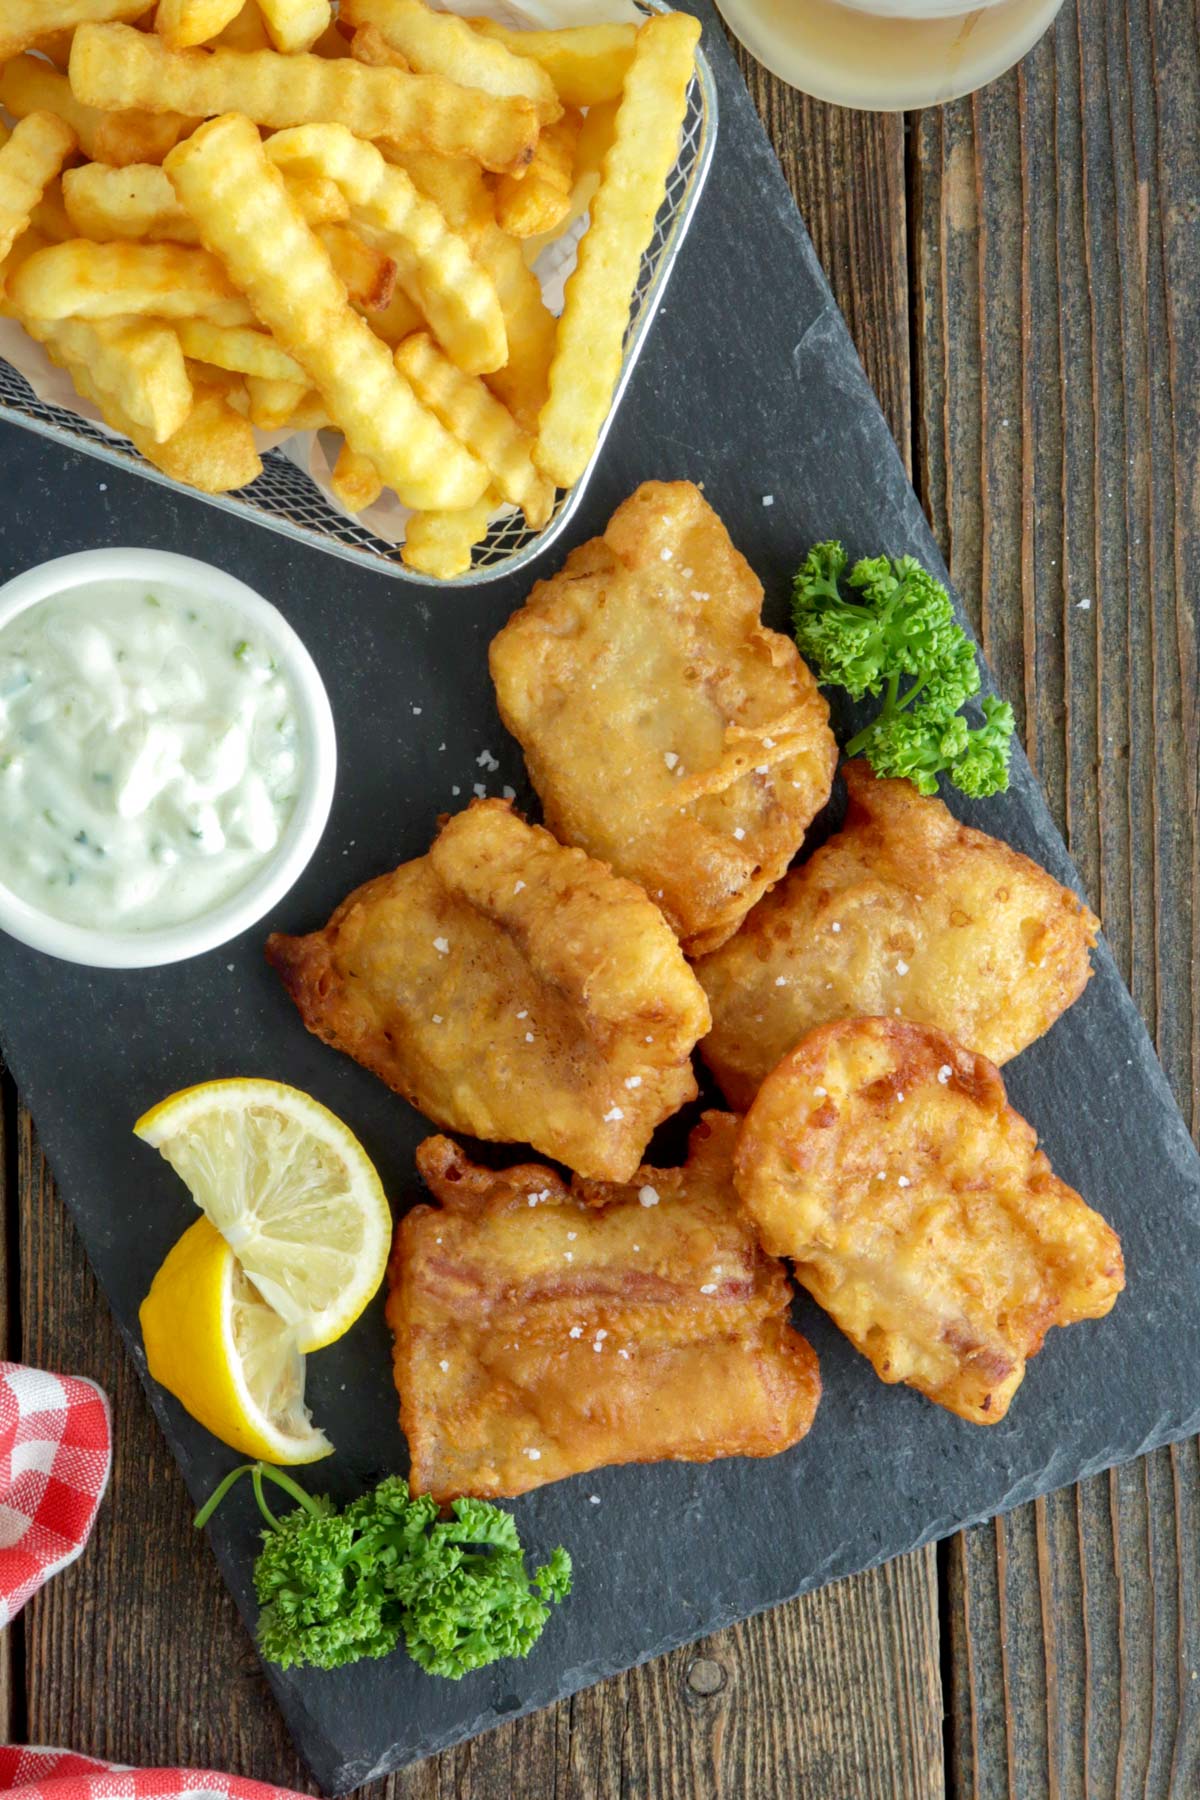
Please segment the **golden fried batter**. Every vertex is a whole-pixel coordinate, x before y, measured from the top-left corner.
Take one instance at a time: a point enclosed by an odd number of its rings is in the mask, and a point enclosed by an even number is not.
[[[877,779],[864,761],[843,768],[850,801],[844,828],[757,906],[735,938],[696,967],[711,1004],[715,1027],[700,1049],[731,1105],[744,1111],[767,1074],[807,1031],[833,1018],[898,1015],[942,1030],[1001,1065],[1046,1031],[1079,996],[1091,976],[1090,953],[1099,924],[1088,908],[1036,864],[993,837],[958,824],[940,800],[921,796],[908,781]]]
[[[655,1127],[697,1093],[689,1053],[710,1022],[704,997],[663,918],[639,888],[521,819],[501,800],[486,800],[449,819],[427,855],[363,886],[341,903],[324,930],[296,939],[273,934],[266,949],[311,1031],[372,1070],[437,1124],[485,1139],[528,1143],[587,1175],[620,1180],[631,1176]]]
[[[443,1500],[459,1495],[506,1496],[607,1464],[774,1455],[805,1436],[821,1393],[816,1356],[788,1321],[790,1290],[782,1265],[763,1253],[732,1188],[730,1167],[738,1120],[714,1112],[695,1129],[683,1169],[640,1169],[628,1187],[574,1181],[569,1189],[548,1167],[525,1165],[495,1172],[475,1166],[446,1138],[429,1138],[417,1152],[418,1167],[441,1206],[418,1205],[401,1221],[392,1258],[387,1317],[395,1339],[394,1368],[415,1489]]]
[[[735,1156],[735,1182],[768,1250],[793,1257],[797,1276],[887,1382],[904,1381],[966,1420],[987,1424],[1000,1420],[1049,1327],[1106,1315],[1125,1282],[1120,1243],[1113,1230],[1052,1172],[1031,1128],[1008,1104],[1000,1075],[991,1063],[929,1027],[885,1019],[857,1019],[828,1024],[810,1033],[764,1082],[746,1118]]]
[[[657,901],[691,957],[729,938],[752,904],[783,874],[831,787],[837,757],[826,704],[791,640],[761,625],[762,586],[699,491],[690,483],[646,482],[616,511],[603,536],[576,548],[558,575],[535,586],[528,601],[491,644],[490,663],[503,722],[521,743],[550,830],[642,884]]]

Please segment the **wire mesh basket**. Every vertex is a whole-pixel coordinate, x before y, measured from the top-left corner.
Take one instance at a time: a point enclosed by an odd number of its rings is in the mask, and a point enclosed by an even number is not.
[[[23,376],[0,357],[0,422],[23,426],[74,450],[84,451],[116,467],[133,470],[161,484],[367,568],[397,576],[412,584],[444,587],[448,584],[404,567],[399,548],[332,504],[310,477],[279,449],[264,452],[262,474],[248,487],[230,495],[204,496],[172,480],[144,459],[128,441],[68,409],[41,401]],[[717,97],[711,70],[701,51],[688,95],[680,148],[640,271],[624,343],[621,370],[605,424],[587,468],[571,490],[558,493],[551,518],[541,530],[531,530],[518,512],[497,519],[475,551],[471,570],[450,586],[469,586],[517,572],[558,538],[578,507],[646,338],[696,207],[711,162],[717,129]],[[661,0],[639,0],[639,9],[647,13],[670,10]]]

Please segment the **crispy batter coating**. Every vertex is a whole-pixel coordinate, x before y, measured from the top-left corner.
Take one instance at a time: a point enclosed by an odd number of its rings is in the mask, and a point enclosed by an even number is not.
[[[683,1169],[641,1168],[628,1187],[576,1181],[569,1188],[547,1167],[529,1164],[496,1172],[472,1165],[447,1138],[429,1138],[417,1152],[418,1167],[441,1207],[418,1205],[401,1221],[392,1258],[387,1317],[395,1339],[394,1368],[415,1489],[443,1500],[459,1495],[506,1496],[607,1464],[774,1455],[805,1436],[821,1394],[816,1356],[788,1321],[790,1290],[783,1266],[763,1252],[733,1190],[730,1165],[739,1121],[713,1112],[694,1130]]]
[[[366,884],[341,903],[324,930],[297,939],[273,934],[266,949],[311,1031],[368,1067],[437,1124],[485,1139],[529,1144],[588,1176],[629,1179],[655,1127],[697,1093],[689,1053],[710,1022],[704,997],[663,918],[639,888],[519,818],[504,801],[477,801],[445,824],[428,855]]]
[[[699,491],[690,483],[646,482],[614,514],[604,534],[574,550],[558,575],[540,583],[490,646],[490,664],[502,719],[521,744],[550,829],[640,883],[658,901],[690,957],[714,948],[731,935],[754,902],[781,877],[830,791],[837,755],[826,703],[791,640],[761,625],[762,586]]]
[[[767,1249],[794,1258],[796,1275],[888,1383],[904,1381],[962,1418],[984,1425],[999,1421],[1050,1327],[1104,1316],[1125,1284],[1118,1236],[1051,1169],[1031,1127],[1009,1105],[995,1066],[933,1028],[887,1019],[857,1019],[827,1024],[808,1035],[765,1081],[745,1120],[735,1157],[735,1181]]]
[[[1099,921],[1075,896],[1029,859],[980,831],[959,825],[940,800],[923,797],[906,781],[877,779],[866,762],[854,761],[843,768],[850,801],[844,828],[759,904],[734,939],[696,967],[712,1008],[715,1027],[700,1049],[731,1105],[744,1110],[779,1059],[815,1026],[839,1017],[899,1015],[944,1031],[1001,1065],[1038,1037],[1080,996],[1089,978]]]

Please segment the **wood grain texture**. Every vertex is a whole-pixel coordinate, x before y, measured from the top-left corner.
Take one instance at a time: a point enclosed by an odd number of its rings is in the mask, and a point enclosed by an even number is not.
[[[14,1300],[18,1269],[16,1239],[18,1180],[14,1126],[16,1107],[15,1093],[0,1063],[0,1205],[3,1224],[0,1228],[0,1356],[16,1361],[21,1353]],[[23,1623],[19,1620],[0,1634],[0,1742],[20,1741],[24,1737],[22,1652],[23,1648]]]
[[[631,1795],[826,1800],[887,1794],[890,1800],[942,1800],[944,1785],[935,1553],[928,1549],[703,1641],[360,1792],[399,1800],[612,1800]],[[303,1788],[308,1786],[211,1559],[190,1529],[185,1492],[22,1114],[18,1134],[21,1162],[21,1302],[28,1356],[94,1375],[113,1397],[119,1432],[112,1493],[89,1553],[34,1600],[27,1618],[29,1736],[127,1760],[208,1763]],[[865,118],[806,102],[746,62],[750,83],[897,439],[906,448],[912,441],[903,121]]]
[[[1200,560],[1200,304],[1192,271],[1200,248],[1200,30],[1195,9],[1165,0],[1080,0],[1019,70],[972,99],[913,121],[917,483],[958,583],[1024,728],[1027,746],[1184,1109],[1196,1122],[1200,1001],[1197,665],[1195,622]],[[979,1800],[1191,1796],[1200,1790],[1200,1466],[1194,1442],[1082,1484],[956,1539],[944,1552],[951,1792]]]

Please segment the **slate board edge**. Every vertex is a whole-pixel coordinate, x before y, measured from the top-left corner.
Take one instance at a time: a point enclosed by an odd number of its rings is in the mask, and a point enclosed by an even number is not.
[[[292,1733],[299,1752],[325,1795],[339,1798],[370,1781],[438,1753],[476,1735],[527,1716],[595,1684],[659,1658],[694,1639],[689,1633],[667,1635],[632,1658],[600,1662],[593,1666],[567,1671],[545,1694],[534,1696],[499,1721],[489,1707],[466,1730],[460,1726],[428,1739],[411,1754],[402,1753],[365,1768],[339,1762],[336,1749],[318,1727],[312,1737],[293,1720]],[[1004,1514],[1065,1485],[1052,1479],[1024,1489],[1000,1507],[969,1519],[940,1521],[898,1548],[890,1545],[865,1563],[853,1557],[820,1570],[748,1612],[734,1607],[712,1617],[702,1635],[709,1636],[836,1581],[867,1570]],[[1072,1485],[1200,1432],[1200,1407],[1184,1421],[1167,1424],[1132,1449],[1073,1468],[1066,1485]],[[268,1665],[264,1665],[273,1689],[282,1696],[282,1689]],[[288,1698],[297,1707],[293,1689]],[[553,1630],[553,1616],[546,1629]]]

